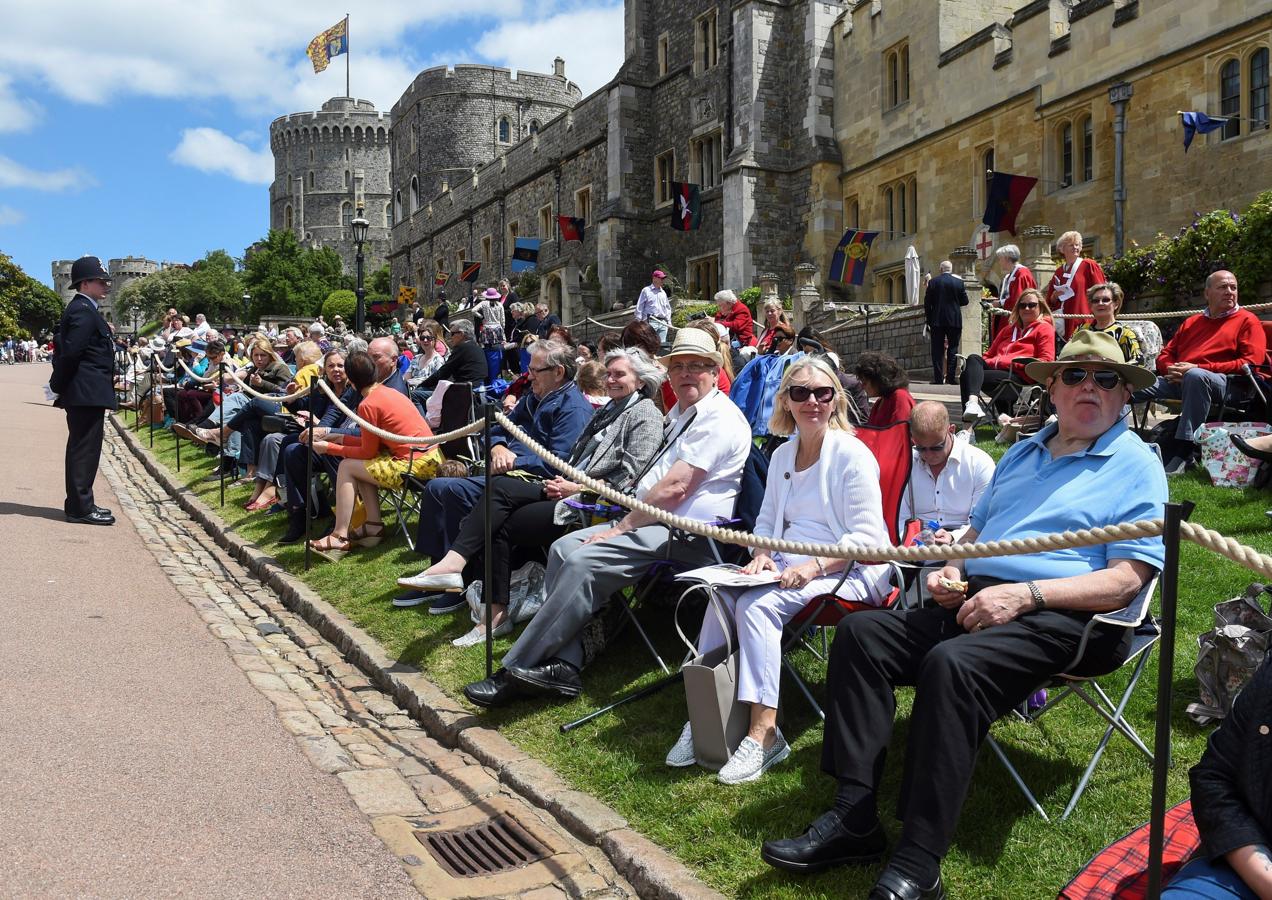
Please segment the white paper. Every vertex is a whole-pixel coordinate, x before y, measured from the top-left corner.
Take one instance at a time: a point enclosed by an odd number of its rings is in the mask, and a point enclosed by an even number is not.
[[[749,587],[777,583],[780,578],[780,573],[771,570],[756,574],[744,574],[739,566],[730,564],[706,566],[676,575],[676,580],[685,581],[694,581],[718,586],[735,587]]]
[[[49,384],[47,382],[43,387],[44,393],[47,401],[51,403],[55,402],[58,396],[57,394],[53,392]]]

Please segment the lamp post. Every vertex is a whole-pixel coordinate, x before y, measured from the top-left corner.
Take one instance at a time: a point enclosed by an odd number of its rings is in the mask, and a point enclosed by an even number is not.
[[[249,319],[250,317],[250,309],[251,297],[250,293],[244,292],[241,298],[243,313],[243,322],[245,333],[250,327]]]
[[[139,336],[139,325],[142,313],[139,307],[134,306],[130,309],[129,313],[134,325],[134,340]]]
[[[355,333],[360,336],[363,332],[365,321],[364,258],[363,247],[366,240],[370,222],[364,217],[364,207],[358,206],[356,216],[351,222],[352,234],[356,247],[356,292]]]
[[[1126,112],[1127,104],[1133,95],[1133,86],[1126,82],[1119,82],[1110,86],[1108,91],[1109,99],[1115,110],[1114,131],[1115,158],[1114,163],[1114,253],[1120,256],[1124,251],[1124,213],[1126,194],[1124,175],[1124,140],[1126,129]]]

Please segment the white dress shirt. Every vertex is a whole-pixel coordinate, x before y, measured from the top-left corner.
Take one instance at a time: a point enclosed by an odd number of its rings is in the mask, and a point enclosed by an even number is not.
[[[935,476],[917,451],[912,451],[913,459],[910,489],[904,492],[901,505],[901,520],[916,518],[923,522],[935,520],[957,540],[967,531],[971,511],[987,488],[994,473],[994,462],[986,452],[966,442],[955,439],[949,456],[939,475]]]
[[[665,291],[651,284],[643,288],[636,305],[635,316],[636,320],[645,321],[653,317],[669,323],[671,318],[671,307]]]

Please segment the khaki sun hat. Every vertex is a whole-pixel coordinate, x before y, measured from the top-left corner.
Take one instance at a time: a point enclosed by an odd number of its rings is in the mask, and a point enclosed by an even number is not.
[[[672,349],[659,360],[667,364],[675,356],[699,356],[709,359],[718,366],[724,365],[721,356],[717,349],[715,341],[703,330],[696,328],[681,328],[676,334]]]
[[[1077,363],[1094,364],[1094,368],[1115,371],[1134,390],[1141,390],[1156,382],[1155,375],[1143,367],[1124,362],[1124,354],[1118,342],[1111,336],[1102,332],[1085,329],[1074,334],[1055,361],[1029,363],[1025,368],[1025,374],[1036,382],[1042,383],[1060,369]]]

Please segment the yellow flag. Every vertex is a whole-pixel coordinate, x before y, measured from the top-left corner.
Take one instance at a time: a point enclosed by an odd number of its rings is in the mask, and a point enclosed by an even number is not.
[[[311,41],[307,49],[307,54],[311,60],[315,73],[320,73],[327,68],[331,57],[346,53],[348,49],[347,27],[348,23],[347,17],[317,36]]]

